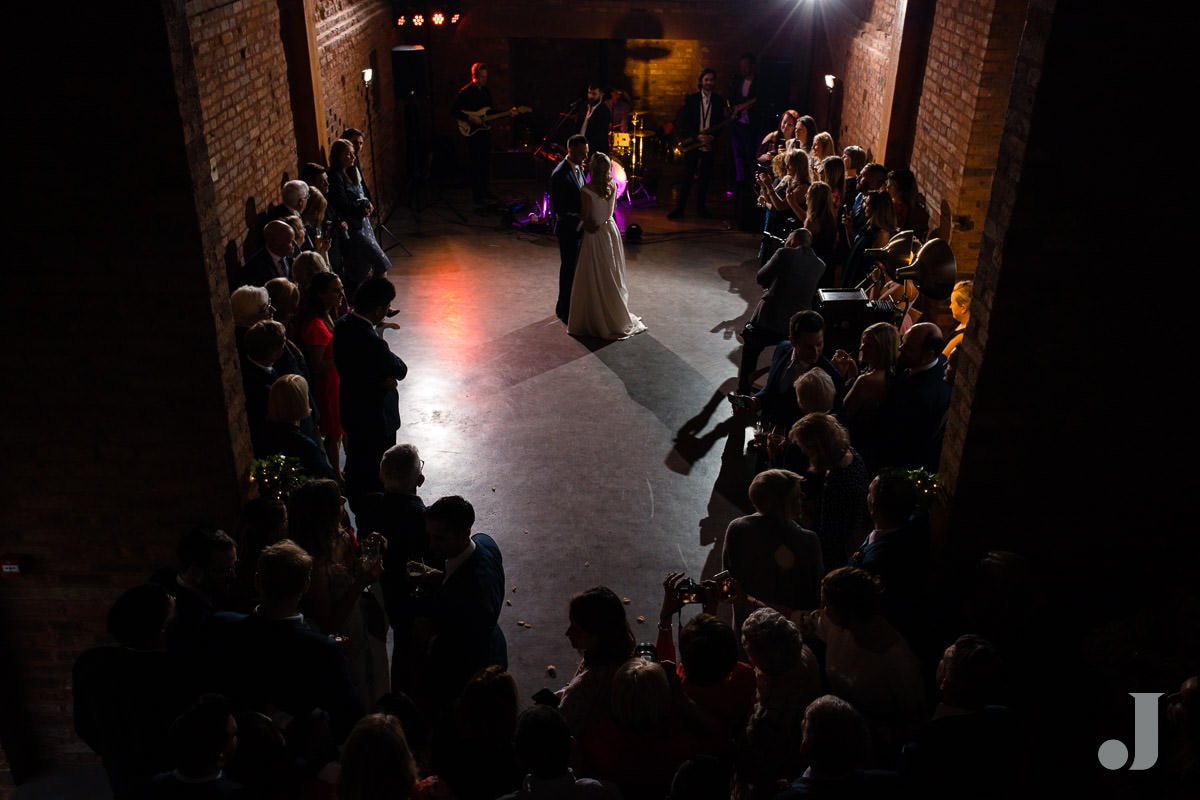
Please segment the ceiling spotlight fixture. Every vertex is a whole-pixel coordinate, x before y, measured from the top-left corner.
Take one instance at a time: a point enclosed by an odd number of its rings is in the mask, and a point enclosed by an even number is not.
[[[396,27],[421,27],[429,24],[435,27],[441,27],[458,24],[461,19],[460,3],[455,0],[432,0],[424,3],[394,3],[393,7],[396,14]]]

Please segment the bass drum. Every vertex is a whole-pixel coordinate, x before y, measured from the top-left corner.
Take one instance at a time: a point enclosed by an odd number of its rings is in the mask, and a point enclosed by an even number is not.
[[[612,131],[609,136],[609,154],[614,158],[621,158],[628,162],[631,155],[631,146],[632,142],[630,134],[626,132]]]
[[[611,168],[611,172],[615,187],[615,194],[618,199],[625,191],[628,182],[628,178],[624,168],[614,155],[610,154]]]

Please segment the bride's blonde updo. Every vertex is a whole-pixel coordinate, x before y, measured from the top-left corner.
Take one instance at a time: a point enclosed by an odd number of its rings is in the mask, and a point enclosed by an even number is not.
[[[610,198],[616,190],[612,175],[612,162],[606,154],[598,152],[592,155],[589,165],[590,184],[595,192],[606,199]]]

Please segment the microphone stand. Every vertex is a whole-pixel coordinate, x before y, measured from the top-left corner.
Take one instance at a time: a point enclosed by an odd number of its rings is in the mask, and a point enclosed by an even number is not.
[[[549,144],[551,139],[568,118],[574,118],[574,113],[576,109],[585,100],[581,98],[570,104],[567,112],[561,113],[558,118],[545,135],[533,153],[535,160],[538,155],[543,153],[544,148]],[[551,162],[558,159],[551,158]]]
[[[372,185],[378,190],[376,163],[373,146],[374,142],[372,124],[371,81],[364,78],[367,122],[368,126],[367,140],[371,161]],[[381,216],[380,208],[375,207],[376,224],[374,230],[377,241],[381,231],[386,233],[394,240],[394,244],[384,248],[385,252],[392,247],[399,246],[410,258],[412,254],[403,243],[400,238],[387,228]]]

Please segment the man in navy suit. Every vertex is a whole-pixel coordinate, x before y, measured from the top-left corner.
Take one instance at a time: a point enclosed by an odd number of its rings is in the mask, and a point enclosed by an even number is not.
[[[921,657],[929,655],[927,648],[937,632],[928,588],[931,582],[932,558],[928,520],[925,514],[919,511],[917,488],[902,468],[885,468],[872,479],[868,489],[867,504],[873,528],[851,557],[849,565],[863,569],[879,577],[883,584],[882,612]]]
[[[268,281],[277,277],[290,277],[291,258],[295,250],[296,231],[290,224],[280,219],[273,219],[266,224],[262,231],[264,246],[250,256],[243,267],[241,285],[265,286]]]
[[[270,715],[279,727],[286,728],[294,718],[307,722],[315,712],[328,714],[334,742],[340,744],[364,712],[356,692],[341,643],[308,627],[299,611],[300,600],[311,584],[312,557],[289,538],[263,549],[256,563],[255,583],[261,601],[251,614],[224,612],[213,615],[206,634],[209,642],[206,681],[212,689],[228,696],[239,711],[260,711]]]
[[[934,443],[938,428],[949,404],[951,388],[943,379],[947,359],[942,353],[945,343],[940,328],[932,322],[918,322],[903,334],[900,343],[898,365],[901,370],[880,411],[886,421],[879,466],[897,466],[907,468],[924,468],[935,472],[938,466]]]
[[[559,243],[560,253],[559,289],[555,312],[557,317],[565,324],[568,319],[571,292],[582,239],[582,230],[580,226],[581,192],[586,177],[585,166],[589,156],[588,138],[582,134],[575,134],[568,139],[568,155],[555,167],[550,180],[551,198],[555,215],[555,233]]]
[[[384,452],[397,443],[396,434],[401,424],[398,408],[398,382],[407,376],[407,364],[392,352],[377,330],[384,320],[396,293],[395,288],[386,277],[373,277],[364,281],[355,292],[350,311],[335,323],[332,347],[340,381],[341,422],[346,435],[345,489],[352,507],[356,512],[355,503],[364,493],[380,491],[379,466]]]
[[[819,368],[827,372],[833,380],[836,391],[833,410],[840,410],[844,392],[844,378],[824,353],[824,320],[818,311],[806,309],[793,313],[788,321],[788,338],[776,344],[765,385],[753,395],[733,393],[729,397],[735,408],[758,413],[764,427],[773,429],[785,436],[801,414],[794,386],[795,380],[808,369]]]
[[[445,496],[436,501],[426,510],[426,526],[430,550],[445,561],[441,584],[437,585],[429,622],[428,672],[429,702],[436,708],[445,708],[456,698],[469,680],[479,669],[495,664],[507,670],[508,663],[506,639],[498,623],[503,604],[505,578],[501,553],[493,537],[483,533],[471,534],[476,515],[472,505],[461,496]]]

